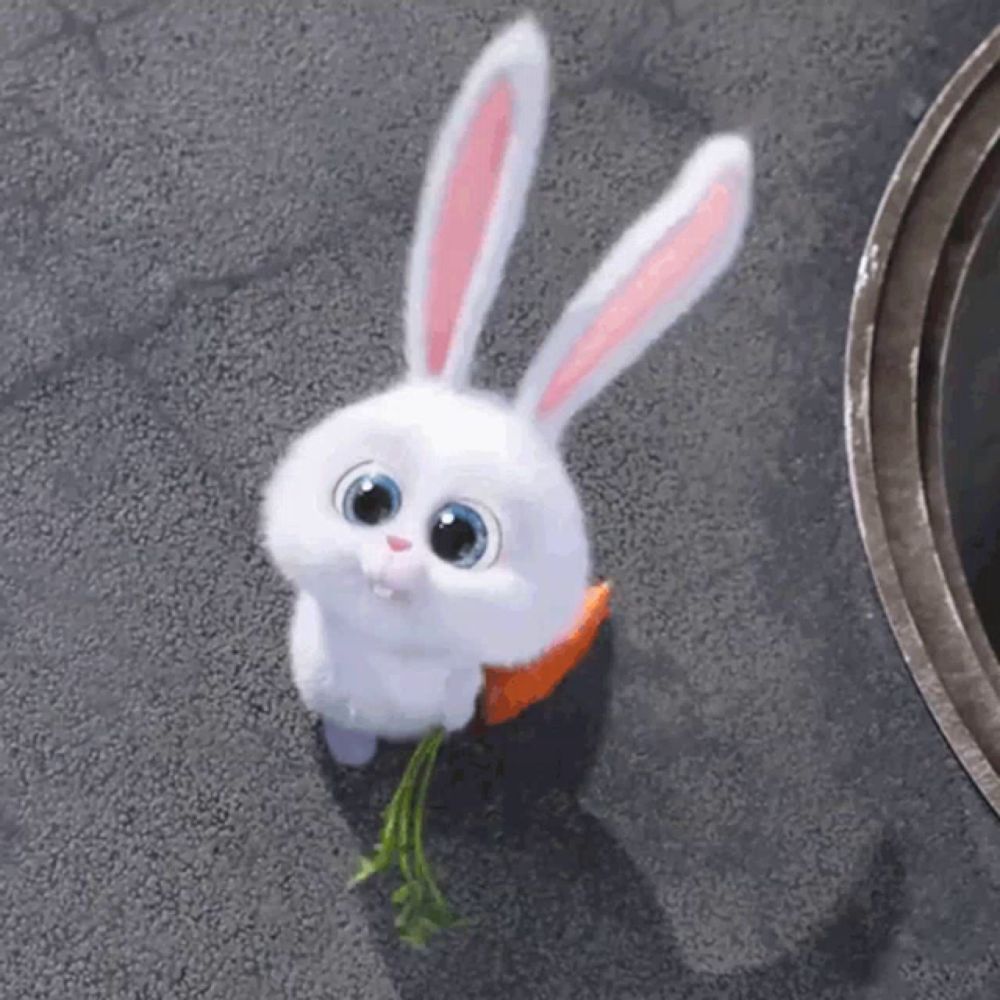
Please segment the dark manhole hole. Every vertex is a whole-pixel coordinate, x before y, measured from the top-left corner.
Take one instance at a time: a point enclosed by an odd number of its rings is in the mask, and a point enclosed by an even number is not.
[[[973,54],[929,110],[892,177],[872,229],[858,275],[847,349],[846,426],[852,485],[861,532],[882,601],[911,672],[944,735],[990,804],[1000,811],[1000,359],[1000,27]]]

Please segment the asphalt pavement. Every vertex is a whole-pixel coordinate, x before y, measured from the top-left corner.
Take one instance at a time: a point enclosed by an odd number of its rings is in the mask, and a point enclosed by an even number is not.
[[[395,377],[401,367],[400,314],[406,248],[431,133],[468,63],[522,5],[494,0],[138,0],[0,0],[0,997],[353,1000],[654,998],[993,1000],[1000,995],[1000,827],[950,754],[909,678],[875,597],[854,522],[843,446],[842,363],[855,266],[882,190],[925,106],[1000,14],[997,0],[540,0],[534,7],[551,37],[557,83],[540,172],[506,285],[485,333],[477,382],[502,390],[513,386],[544,331],[616,233],[660,192],[691,148],[712,129],[749,127],[759,156],[756,214],[739,263],[707,301],[582,417],[567,440],[570,466],[584,498],[600,573],[616,583],[614,618],[591,656],[549,702],[483,740],[461,739],[446,750],[431,798],[429,851],[449,896],[474,926],[415,955],[397,943],[384,888],[343,889],[403,766],[404,751],[383,753],[368,772],[344,773],[330,765],[289,681],[284,634],[290,600],[257,545],[259,489],[289,437],[318,415]]]

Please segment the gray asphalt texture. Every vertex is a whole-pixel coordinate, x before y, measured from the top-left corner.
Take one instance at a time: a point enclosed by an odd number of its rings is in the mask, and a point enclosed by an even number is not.
[[[557,73],[552,119],[528,222],[484,341],[479,382],[512,387],[545,329],[614,235],[660,192],[690,148],[711,129],[750,126],[760,158],[756,218],[739,265],[710,299],[576,424],[567,450],[591,520],[599,572],[618,584],[613,623],[590,658],[551,701],[483,741],[461,739],[444,754],[432,797],[429,850],[449,895],[476,927],[417,956],[397,945],[383,886],[348,894],[343,887],[403,766],[404,751],[384,753],[369,772],[349,775],[329,765],[289,680],[283,636],[290,601],[256,545],[258,489],[290,435],[314,418],[397,375],[404,257],[430,135],[464,70],[493,31],[523,8],[505,0],[178,0],[162,3],[1,0],[0,30],[0,997],[35,998],[531,998],[905,998],[993,1000],[1000,995],[1000,828],[949,753],[908,676],[876,601],[855,528],[842,446],[842,353],[856,262],[885,181],[924,107],[1000,14],[999,0],[548,0],[535,6],[551,37]]]

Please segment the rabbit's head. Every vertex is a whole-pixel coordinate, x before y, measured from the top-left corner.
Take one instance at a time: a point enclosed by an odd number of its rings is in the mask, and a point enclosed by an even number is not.
[[[750,205],[751,153],[743,137],[713,137],[693,155],[670,190],[625,233],[563,312],[510,402],[472,389],[467,384],[472,355],[521,221],[545,123],[550,83],[546,39],[529,17],[508,28],[489,44],[468,75],[439,132],[423,188],[409,264],[405,319],[408,375],[399,386],[333,413],[295,440],[268,485],[264,509],[265,544],[279,570],[331,613],[380,642],[401,650],[467,655],[472,663],[515,664],[543,652],[570,624],[582,601],[591,568],[581,506],[558,451],[560,438],[571,417],[617,376],[701,296],[728,265],[741,240]]]

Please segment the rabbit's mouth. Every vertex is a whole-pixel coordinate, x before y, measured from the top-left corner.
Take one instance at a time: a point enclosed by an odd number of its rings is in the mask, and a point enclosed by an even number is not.
[[[379,558],[370,562],[366,566],[363,560],[360,568],[366,585],[373,595],[381,601],[396,603],[408,603],[420,587],[424,576],[421,564],[411,556],[385,555],[380,554]]]
[[[405,595],[401,592],[392,588],[387,585],[376,580],[369,581],[371,592],[377,597],[383,600],[392,601],[398,601],[405,598]]]
[[[399,605],[409,603],[413,596],[412,589],[399,585],[391,576],[382,574],[373,576],[366,576],[365,581],[371,594],[381,602],[386,602]]]

